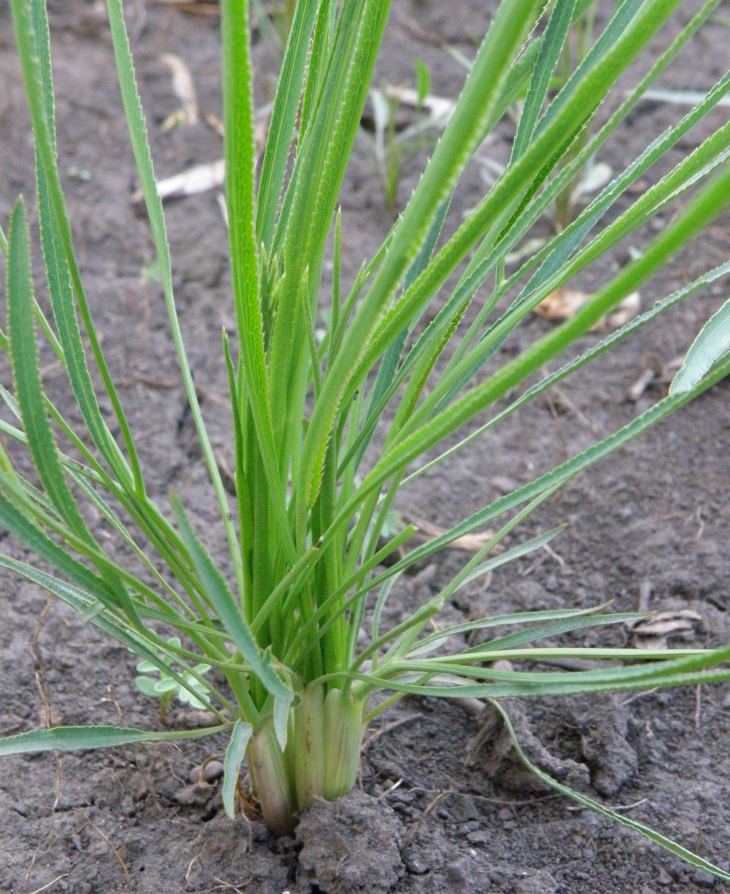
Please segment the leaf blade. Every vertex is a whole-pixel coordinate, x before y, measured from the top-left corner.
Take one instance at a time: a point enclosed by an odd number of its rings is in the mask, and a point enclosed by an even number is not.
[[[222,791],[222,798],[225,811],[230,819],[235,819],[235,799],[240,769],[245,757],[247,747],[253,732],[253,726],[239,719],[234,726],[229,743],[226,749],[223,764],[224,769]]]

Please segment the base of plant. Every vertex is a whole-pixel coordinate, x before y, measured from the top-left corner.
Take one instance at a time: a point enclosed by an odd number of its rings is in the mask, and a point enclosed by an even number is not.
[[[247,761],[253,793],[259,802],[266,826],[277,836],[291,835],[296,824],[296,814],[319,798],[333,800],[351,790],[356,782],[364,729],[364,703],[353,698],[350,689],[327,689],[323,686],[306,687],[299,694],[299,702],[290,710],[289,733],[286,748],[282,751],[275,733],[272,719],[268,718],[250,740],[247,752]]]

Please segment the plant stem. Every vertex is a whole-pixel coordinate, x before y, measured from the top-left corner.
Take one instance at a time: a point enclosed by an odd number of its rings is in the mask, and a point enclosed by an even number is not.
[[[247,751],[248,765],[253,791],[259,801],[266,825],[277,836],[293,834],[297,812],[309,806],[318,798],[332,800],[348,792],[356,783],[364,726],[364,702],[354,697],[349,687],[327,690],[323,684],[304,688],[299,694],[299,701],[291,712],[288,744],[283,752],[278,744],[271,719],[267,719],[251,739]]]

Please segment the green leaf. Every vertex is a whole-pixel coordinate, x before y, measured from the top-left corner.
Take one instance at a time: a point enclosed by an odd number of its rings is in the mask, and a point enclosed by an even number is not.
[[[322,392],[312,414],[305,441],[302,474],[306,488],[304,497],[307,506],[312,506],[319,491],[326,452],[336,411],[345,391],[353,366],[353,359],[361,357],[367,344],[363,337],[416,256],[430,229],[437,211],[451,191],[461,171],[477,146],[483,125],[497,101],[506,73],[528,30],[538,16],[541,5],[530,0],[516,0],[501,5],[481,48],[456,108],[393,234],[391,245],[345,337],[343,345],[327,375]]]
[[[72,530],[85,541],[94,543],[64,478],[50,425],[46,415],[43,389],[41,383],[33,317],[34,297],[33,292],[30,253],[30,235],[23,201],[19,200],[13,208],[10,219],[7,273],[8,318],[11,354],[17,398],[31,454],[44,487],[56,508]]]
[[[595,801],[559,782],[542,770],[528,758],[521,745],[505,708],[497,702],[492,703],[501,716],[517,755],[524,765],[547,786],[572,800],[617,823],[638,833],[688,863],[725,881],[730,881],[730,873],[711,863],[678,843],[647,826],[621,813]]]
[[[156,681],[147,676],[139,675],[134,678],[135,685],[139,692],[148,697],[155,698],[159,698],[159,692],[156,687]]]
[[[268,401],[269,383],[265,357],[259,247],[256,237],[255,153],[252,81],[248,26],[248,0],[224,0],[221,4],[221,29],[223,48],[223,94],[226,176],[226,201],[233,296],[239,342],[239,406],[245,406],[243,382],[253,417],[263,467],[272,496],[271,502],[283,547],[293,556],[294,552],[284,508],[284,487],[276,462],[278,454],[274,440],[271,415]],[[229,525],[229,536],[235,540],[235,534]]]
[[[229,512],[227,498],[202,415],[181,333],[174,296],[171,261],[162,205],[157,189],[143,113],[136,84],[133,60],[126,28],[122,0],[106,0],[118,78],[129,135],[151,228],[169,323],[185,392],[210,479],[213,486],[235,568],[240,568],[240,550]]]
[[[240,771],[249,741],[253,733],[253,727],[249,724],[240,720],[235,723],[229,743],[226,749],[223,765],[224,769],[222,792],[223,805],[226,813],[231,819],[235,819],[235,798]]]
[[[152,672],[163,673],[173,678],[182,690],[187,689],[187,680],[170,667],[172,657],[163,653],[165,642],[161,640],[149,629],[143,631],[126,629],[122,623],[112,620],[104,613],[99,611],[100,606],[105,605],[98,596],[99,602],[90,594],[33,567],[0,554],[0,566],[16,573],[44,588],[79,613],[85,620],[89,621],[145,660],[140,663],[150,667]],[[215,704],[207,702],[205,707],[221,719],[225,718]],[[156,616],[167,623],[175,623],[174,614],[169,611],[166,616]],[[228,708],[228,700],[216,691],[216,700]],[[176,662],[185,666],[183,662],[176,656]],[[187,669],[186,675],[192,673]]]
[[[59,230],[57,226],[46,173],[36,147],[36,174],[38,193],[38,208],[41,242],[53,313],[69,380],[86,425],[92,439],[119,479],[123,483],[132,475],[102,416],[87,364],[74,304],[71,276]],[[39,59],[46,121],[52,145],[55,151],[55,108],[50,48],[50,38],[45,0],[32,0],[33,22]]]
[[[716,363],[730,352],[730,298],[705,324],[689,349],[682,366],[675,376],[670,387],[670,394],[682,394],[694,388]]]
[[[263,656],[253,635],[223,576],[212,560],[206,549],[195,535],[181,503],[176,497],[171,496],[171,502],[179,526],[201,580],[221,622],[252,671],[271,695],[285,703],[293,700],[293,692],[283,684],[271,666],[269,656]]]
[[[419,58],[415,58],[414,63],[416,74],[416,91],[419,104],[422,104],[430,92],[431,86],[431,75],[430,70],[425,62]]]
[[[541,535],[526,541],[482,563],[470,571],[457,587],[457,591],[475,579],[482,576],[499,567],[540,549],[548,543],[564,529],[564,524],[555,527]]]
[[[532,138],[553,74],[554,69],[559,59],[568,36],[577,0],[557,0],[548,24],[533,71],[530,85],[518,126],[512,152],[514,159],[520,156]]]
[[[176,741],[201,738],[223,732],[229,728],[228,723],[216,726],[193,730],[159,732],[138,729],[109,726],[74,726],[39,729],[6,737],[0,738],[0,756],[56,750],[64,752],[141,743]]]
[[[135,445],[116,389],[110,374],[94,326],[74,250],[72,236],[56,161],[51,68],[47,17],[44,0],[11,0],[12,17],[32,124],[38,171],[42,172],[39,181],[39,195],[42,201],[46,193],[54,215],[53,231],[62,250],[64,262],[70,276],[74,294],[92,352],[124,441],[134,473],[135,487],[139,495],[145,491]]]
[[[270,245],[290,148],[294,139],[297,110],[299,106],[309,44],[318,4],[317,0],[299,0],[296,6],[278,82],[267,138],[259,183],[257,225],[257,235],[265,247]]]
[[[142,674],[147,674],[156,672],[158,669],[157,665],[153,664],[147,660],[143,660],[136,665],[136,669]]]

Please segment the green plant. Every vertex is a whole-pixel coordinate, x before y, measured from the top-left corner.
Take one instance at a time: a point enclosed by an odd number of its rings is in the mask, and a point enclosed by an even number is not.
[[[611,169],[606,163],[597,161],[594,157],[583,156],[583,167],[574,169],[572,179],[566,183],[555,197],[551,207],[546,210],[546,217],[555,229],[564,229],[576,216],[579,202],[605,185],[611,177]],[[553,72],[547,97],[553,97],[567,84],[576,68],[580,67],[593,45],[597,7],[596,0],[583,5],[582,12],[574,17]],[[557,171],[569,164],[582,150],[591,136],[592,127],[590,122],[573,141],[569,150],[563,154],[557,166]],[[520,104],[524,101],[529,85],[525,84],[523,92],[515,97],[516,103],[509,111],[509,116],[518,128],[522,111]],[[493,159],[482,158],[481,162],[489,176],[503,172],[503,166]],[[472,62],[460,52],[448,46],[446,51],[469,72]]]
[[[360,132],[361,136],[371,143],[371,150],[382,187],[386,206],[393,213],[398,208],[398,190],[403,166],[424,149],[431,149],[436,143],[438,132],[445,123],[443,114],[437,115],[430,109],[427,116],[410,124],[399,131],[396,126],[396,116],[401,104],[403,92],[398,90],[391,93],[373,87],[370,91],[370,99],[373,111],[373,132],[372,139],[363,127]],[[415,59],[416,90],[412,91],[416,106],[422,107],[428,96],[430,85],[430,71],[422,60]]]
[[[4,556],[0,564],[47,589],[201,701],[219,720],[207,730],[154,732],[104,726],[47,728],[0,739],[0,754],[179,739],[228,732],[223,803],[232,816],[236,781],[244,758],[267,824],[278,834],[291,831],[296,813],[318,795],[333,799],[354,785],[364,727],[404,693],[488,698],[634,689],[728,680],[730,649],[670,651],[540,646],[559,634],[640,617],[591,608],[496,616],[440,630],[429,623],[459,588],[490,569],[547,544],[558,528],[492,556],[495,547],[563,483],[728,375],[727,310],[706,324],[670,394],[621,429],[386,566],[382,564],[416,533],[411,525],[380,543],[397,493],[412,480],[665,311],[730,272],[728,262],[683,286],[618,331],[563,359],[553,372],[511,395],[547,363],[562,358],[601,316],[660,269],[730,203],[730,124],[723,124],[614,218],[608,213],[730,90],[727,74],[678,122],[653,140],[571,223],[505,279],[503,261],[719,4],[708,0],[568,163],[560,166],[620,77],[671,17],[681,0],[626,0],[558,95],[546,104],[548,87],[571,25],[589,4],[582,0],[504,0],[486,36],[453,114],[410,200],[379,252],[364,264],[347,295],[341,285],[342,224],[336,205],[388,15],[388,0],[299,0],[290,30],[260,175],[256,176],[246,0],[222,0],[222,27],[227,209],[237,341],[222,341],[233,409],[236,495],[231,506],[211,448],[187,361],[174,300],[170,258],[120,0],[106,0],[122,99],[151,226],[159,274],[183,382],[218,505],[233,578],[228,581],[201,540],[180,496],[170,495],[168,513],[148,492],[134,440],[90,316],[58,174],[48,29],[44,0],[10,0],[34,135],[41,246],[53,317],[48,319],[33,295],[28,221],[23,200],[16,202],[3,246],[7,275],[8,329],[0,343],[12,362],[15,393],[1,392],[14,421],[1,421],[2,433],[31,454],[37,482],[18,471],[9,451],[0,451],[0,521],[55,573]],[[541,300],[688,192],[690,196],[638,257],[614,276],[568,321],[504,363],[495,351]],[[457,538],[502,517],[501,528],[439,593],[390,630],[382,628],[383,609],[401,572]],[[528,84],[511,164],[450,237],[441,236],[451,197],[470,156]],[[36,345],[36,323],[59,359],[84,422],[74,428],[41,386]],[[135,561],[120,564],[101,547],[78,506],[90,501]],[[539,672],[524,665],[541,658],[587,656],[604,663],[589,671]],[[723,879],[730,875],[637,823],[591,804]],[[483,643],[449,655],[441,648],[452,634],[482,631]],[[112,408],[117,440],[102,414],[87,363],[90,359]],[[334,266],[331,292],[325,292],[322,269],[331,234]],[[326,295],[330,310],[322,339],[314,336]],[[202,679],[201,662],[217,670],[227,685]],[[480,424],[456,444],[444,443],[476,418]],[[363,649],[357,637],[366,620],[371,640]],[[513,672],[493,667],[503,657],[519,665]],[[534,27],[544,15],[550,17],[542,37]],[[427,326],[419,322],[428,307],[437,311]],[[489,638],[491,630],[507,626],[517,631]]]
[[[563,48],[558,65],[559,75],[556,86],[561,87],[570,80],[572,71],[581,65],[593,43],[595,26],[596,2],[593,0],[575,22],[572,28],[572,40],[568,40]],[[568,226],[575,216],[577,203],[585,191],[584,186],[596,165],[594,158],[587,158],[584,170],[578,173],[555,198],[553,215],[555,226],[562,229]],[[560,162],[561,166],[567,165],[580,151],[590,138],[591,129],[586,127]]]
[[[168,707],[173,697],[195,709],[205,709],[205,702],[200,699],[207,697],[209,692],[208,685],[200,678],[212,668],[203,662],[195,665],[191,672],[181,670],[180,677],[182,682],[178,682],[170,672],[173,662],[172,656],[160,653],[160,664],[155,664],[145,659],[138,663],[136,668],[140,675],[135,678],[135,686],[143,695],[160,700],[160,714],[162,722],[165,722]],[[168,645],[179,649],[182,645],[180,637],[170,637],[166,640]]]

